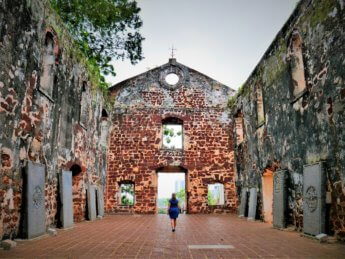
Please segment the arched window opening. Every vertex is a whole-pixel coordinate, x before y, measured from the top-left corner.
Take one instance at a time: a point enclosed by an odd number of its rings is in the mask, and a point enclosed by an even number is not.
[[[291,75],[292,81],[292,87],[293,95],[296,99],[304,93],[306,89],[306,85],[304,68],[303,55],[302,44],[302,40],[300,35],[298,32],[294,32],[291,38],[290,47],[290,53],[291,51],[290,60]]]
[[[84,127],[86,130],[87,125],[88,125],[89,107],[88,103],[87,102],[87,92],[88,94],[87,82],[84,81],[82,84],[81,90],[81,94],[80,111],[80,117],[79,122],[80,120],[80,125]]]
[[[46,95],[51,98],[52,98],[53,94],[54,78],[55,62],[56,56],[55,58],[54,47],[54,37],[52,33],[51,32],[47,32],[46,34],[44,48],[42,62],[42,73],[40,79],[40,85],[39,89]]]
[[[79,165],[75,164],[72,166],[71,166],[70,170],[72,173],[72,177],[78,176],[82,171],[81,167]]]
[[[106,110],[104,109],[102,109],[101,118],[106,118],[104,119],[108,118],[108,114]]]
[[[209,184],[208,187],[208,205],[223,205],[225,204],[224,189],[224,185],[220,183],[215,183],[213,184]]]
[[[180,118],[170,117],[163,120],[162,121],[162,129],[163,135],[162,140],[163,138],[162,144],[162,148],[169,149],[183,149],[183,122]]]
[[[243,115],[241,111],[238,111],[235,117],[235,121],[236,137],[236,144],[239,145],[244,141],[244,122]]]
[[[264,108],[263,93],[261,85],[257,85],[256,90],[256,94],[257,112],[257,119],[258,127],[262,126],[264,124],[265,120]]]
[[[119,191],[120,205],[125,206],[133,206],[135,202],[135,194],[134,189],[135,191],[134,185],[135,187],[134,182],[130,181],[124,181],[119,183]]]
[[[82,85],[82,93],[86,92],[87,85],[88,84],[84,81]]]

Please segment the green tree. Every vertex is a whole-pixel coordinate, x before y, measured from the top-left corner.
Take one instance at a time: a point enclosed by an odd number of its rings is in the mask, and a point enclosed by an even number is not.
[[[212,194],[210,190],[208,190],[208,197],[207,195],[208,199],[208,205],[216,205],[216,200],[214,199]]]
[[[176,196],[181,202],[185,200],[185,189],[182,189],[176,193]]]
[[[79,46],[80,49],[92,64],[98,66],[103,75],[115,74],[114,67],[109,63],[113,59],[121,59],[128,58],[134,64],[143,59],[142,54],[142,42],[144,39],[138,31],[142,25],[142,21],[138,14],[140,10],[135,0],[50,0],[52,6],[60,16],[70,32],[72,36]],[[105,81],[102,75],[101,81]]]
[[[121,184],[121,204],[124,205],[134,205],[134,185],[132,184]]]
[[[163,125],[163,132],[164,138],[167,144],[170,144],[172,140],[173,139],[177,137],[177,136],[181,136],[182,132],[180,131],[179,131],[175,133],[174,129],[167,126],[168,125]],[[174,149],[176,147],[172,145],[173,146],[165,146],[165,147]],[[164,146],[164,143],[163,144]]]

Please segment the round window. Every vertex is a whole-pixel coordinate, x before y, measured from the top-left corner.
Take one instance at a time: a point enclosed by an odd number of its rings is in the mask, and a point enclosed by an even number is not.
[[[179,80],[179,76],[178,75],[174,73],[172,73],[168,74],[165,78],[166,83],[168,83],[170,85],[175,85],[177,84]]]

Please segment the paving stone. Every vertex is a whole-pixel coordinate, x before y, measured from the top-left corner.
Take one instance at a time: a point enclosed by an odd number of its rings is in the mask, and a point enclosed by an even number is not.
[[[231,245],[189,245],[188,248],[191,249],[232,249],[235,248]]]
[[[28,241],[18,241],[18,245],[15,249],[8,251],[0,250],[0,258],[120,258],[235,258],[307,258],[345,258],[345,250],[343,244],[322,244],[312,239],[300,237],[299,233],[276,230],[269,224],[256,221],[250,222],[239,219],[236,215],[179,215],[176,232],[171,232],[169,216],[165,215],[145,215],[138,217],[123,215],[112,215],[98,221],[77,223],[73,229],[61,230],[57,236]],[[189,249],[189,246],[199,246],[198,249]],[[218,249],[208,245],[218,245]],[[223,246],[234,246],[229,248]]]

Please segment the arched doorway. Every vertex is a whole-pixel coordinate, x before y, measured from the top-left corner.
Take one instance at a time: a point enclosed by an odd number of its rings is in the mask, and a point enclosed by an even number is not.
[[[81,184],[82,176],[82,171],[81,167],[77,164],[75,164],[70,167],[70,171],[72,172],[72,185],[73,205],[73,216],[74,222],[79,222],[85,219],[85,215],[87,214],[86,194],[83,193],[83,189]]]
[[[168,166],[164,167],[156,169],[157,177],[157,210],[156,210],[158,214],[166,214],[166,209],[168,205],[168,201],[171,197],[171,193],[176,193],[177,198],[179,199],[181,208],[183,213],[188,213],[188,192],[187,169],[180,166]]]
[[[273,207],[273,171],[269,169],[265,169],[265,170],[262,177],[262,187],[263,203],[264,221],[268,223],[272,224],[273,220],[273,213],[272,215]]]

